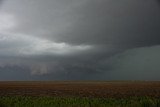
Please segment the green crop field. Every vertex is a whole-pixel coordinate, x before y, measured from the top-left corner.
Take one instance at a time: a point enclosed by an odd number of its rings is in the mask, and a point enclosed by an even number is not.
[[[160,82],[156,81],[155,82],[133,81],[118,81],[114,82],[110,81],[106,82],[88,82],[82,81],[84,82],[65,81],[61,82],[49,81],[41,81],[37,82],[31,81],[30,82],[22,81],[16,82],[18,81],[13,81],[11,82],[0,82],[0,107],[160,107]]]
[[[141,98],[135,97],[124,99],[105,98],[81,98],[63,97],[65,98],[59,97],[26,97],[18,96],[16,97],[1,97],[0,100],[0,107],[160,107],[160,99],[151,98],[145,97]]]

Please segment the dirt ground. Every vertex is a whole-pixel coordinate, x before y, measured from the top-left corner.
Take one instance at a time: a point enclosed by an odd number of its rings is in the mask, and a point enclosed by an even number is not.
[[[88,97],[113,98],[121,98],[138,96],[139,97],[143,96],[142,97],[146,96],[160,98],[160,82],[156,81],[153,82],[149,81],[110,81],[106,82],[102,81],[91,81],[93,82],[85,81],[62,81],[60,82],[52,81],[9,81],[7,82],[0,82],[0,96],[46,96],[59,96],[66,97],[70,96],[81,97]]]

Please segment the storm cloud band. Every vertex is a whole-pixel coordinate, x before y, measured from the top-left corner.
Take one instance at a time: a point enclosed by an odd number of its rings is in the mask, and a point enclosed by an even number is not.
[[[63,0],[6,0],[0,0],[0,80],[74,80],[78,79],[79,80],[106,80],[133,79],[151,80],[158,79],[159,70],[159,66],[156,66],[160,59],[158,54],[160,49],[160,20],[160,5],[159,0],[121,0],[119,1],[107,0]],[[144,78],[139,78],[136,76],[141,76],[142,74]],[[135,63],[135,60],[142,63]]]

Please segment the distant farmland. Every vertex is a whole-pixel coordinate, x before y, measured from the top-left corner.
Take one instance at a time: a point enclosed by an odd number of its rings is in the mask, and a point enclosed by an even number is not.
[[[65,82],[0,82],[0,96],[24,96],[68,96],[83,97],[110,98],[120,98],[140,96],[140,97],[145,96],[153,97],[158,98],[160,97],[160,82],[136,82],[71,82],[67,81]]]
[[[98,106],[98,104],[105,107],[105,105],[110,104],[112,104],[109,106],[116,106],[122,103],[123,101],[122,105],[130,106],[134,106],[135,105],[139,106],[147,104],[150,105],[150,104],[154,107],[159,107],[160,101],[160,82],[150,82],[136,81],[128,82],[124,81],[120,82],[96,82],[98,81],[92,82],[85,81],[83,82],[79,81],[75,82],[71,81],[55,82],[49,81],[43,82],[39,81],[35,82],[26,82],[24,81],[18,82],[14,81],[16,82],[0,82],[0,105],[1,107],[5,107],[7,106],[3,104],[10,104],[12,105],[6,107],[13,106],[19,102],[21,102],[17,104],[21,104],[23,102],[24,105],[15,106],[17,107],[24,106],[28,100],[32,104],[29,106],[28,104],[28,107],[32,107],[34,103],[36,106],[40,106],[35,104],[40,104],[44,106],[46,105],[51,106],[50,104],[61,104],[63,104],[58,106],[66,106],[64,105],[72,106],[76,105],[76,107],[81,104],[83,104],[81,106],[91,107]],[[111,101],[113,103],[108,103]],[[71,102],[69,103],[66,102]],[[116,105],[113,104],[118,104]]]

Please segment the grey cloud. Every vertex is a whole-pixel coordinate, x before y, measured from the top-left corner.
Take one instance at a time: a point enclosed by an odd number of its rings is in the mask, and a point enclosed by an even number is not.
[[[28,33],[38,37],[47,39],[52,40],[59,43],[63,42],[74,45],[85,44],[89,44],[99,48],[98,49],[100,54],[105,54],[108,56],[113,53],[122,52],[122,51],[130,48],[148,46],[158,45],[160,39],[159,37],[160,33],[159,29],[160,27],[159,20],[160,16],[159,11],[159,7],[155,0],[152,1],[148,0],[143,0],[129,1],[125,0],[119,1],[104,0],[100,1],[92,1],[88,0],[80,1],[68,1],[66,2],[62,0],[58,1],[50,1],[52,0],[44,1],[20,1],[18,0],[13,2],[9,1],[10,2],[8,10],[4,8],[4,11],[13,12],[15,16],[19,21],[19,26],[15,30],[15,31],[24,33]],[[22,4],[17,9],[16,3]]]
[[[3,1],[4,0],[0,0],[0,6],[1,4]]]
[[[25,79],[42,79],[46,80],[50,79],[57,80],[64,79],[62,80],[69,79],[67,80],[81,79],[90,78],[85,74],[89,74],[91,76],[95,74],[96,73],[94,68],[96,68],[96,64],[95,62],[80,60],[73,58],[66,58],[66,61],[65,58],[55,58],[51,59],[49,56],[50,60],[46,59],[48,58],[43,59],[42,57],[38,58],[32,58],[14,57],[16,58],[10,57],[4,57],[2,58],[1,59],[0,68],[0,72],[4,77],[9,78],[9,77],[15,80],[14,74],[15,76],[17,72],[19,76],[20,75],[26,76]],[[21,77],[16,77],[16,80],[21,80]],[[2,78],[0,78],[4,80],[6,79]]]
[[[107,75],[109,71],[109,73],[112,78],[112,79],[123,80],[159,80],[160,76],[160,68],[159,66],[160,60],[159,56],[160,52],[160,48],[159,44],[158,46],[149,47],[139,48],[131,49],[124,52],[120,54],[115,55],[105,62],[106,63],[108,64],[108,71],[107,71],[106,70],[106,75]]]
[[[18,58],[13,59],[13,57],[12,58],[9,58],[7,57],[7,58],[5,58],[3,57],[3,63],[2,64],[6,61],[6,65],[1,65],[0,73],[2,73],[4,75],[9,78],[10,75],[10,78],[13,77],[15,80],[14,73],[18,73],[18,75],[24,75],[24,76],[26,80],[159,80],[160,77],[159,76],[160,73],[159,70],[160,70],[159,63],[160,63],[159,53],[160,54],[160,46],[152,46],[152,47],[135,48],[135,49],[131,49],[126,51],[119,54],[117,54],[109,58],[107,58],[103,60],[100,60],[101,61],[88,60],[72,58],[53,58],[45,56],[43,59],[41,56],[40,58],[22,58],[18,60]],[[21,80],[21,78],[18,77],[16,79]],[[8,62],[6,60],[8,58]],[[1,79],[6,80],[2,78]],[[5,70],[5,73],[4,73]]]
[[[13,12],[16,16],[19,21],[20,21],[19,25],[16,29],[21,32],[29,33],[33,35],[36,35],[43,38],[51,39],[57,42],[64,42],[72,44],[102,44],[109,45],[107,44],[117,45],[122,48],[125,47],[138,47],[155,45],[159,44],[159,33],[160,35],[159,28],[160,28],[159,21],[160,16],[159,11],[159,7],[155,1],[146,0],[126,1],[128,0],[114,1],[110,0],[92,1],[88,0],[82,1],[66,1],[68,2],[62,0],[58,1],[46,0],[48,1],[36,1],[38,0],[31,1],[25,0],[21,1],[18,0],[14,1],[9,1],[8,5],[2,9],[7,12]],[[16,3],[23,4],[18,7],[17,8]]]
[[[50,1],[52,0],[44,1],[24,1],[26,0],[21,1],[17,0],[10,4],[10,8],[8,10],[4,8],[4,11],[12,11],[17,17],[20,22],[20,27],[16,28],[21,31],[29,33],[34,34],[43,38],[53,39],[53,41],[70,43],[73,44],[109,44],[118,45],[122,47],[128,45],[128,47],[132,47],[139,46],[137,47],[155,45],[159,44],[159,39],[160,39],[158,35],[160,34],[159,29],[160,28],[159,21],[160,16],[159,11],[159,7],[155,1],[145,0],[127,1],[129,0],[114,1],[110,0],[92,1],[88,0],[82,1],[68,1],[66,2],[62,0],[58,1]],[[19,2],[21,4],[19,8],[15,4]]]
[[[160,16],[159,12],[159,8],[155,2],[156,1],[148,1],[150,0],[144,2],[144,0],[138,1],[131,1],[124,0],[120,1],[99,1],[89,2],[85,7],[81,8],[74,12],[78,14],[80,14],[84,17],[80,19],[74,24],[74,28],[70,31],[63,33],[65,37],[67,33],[68,38],[63,41],[68,41],[72,43],[78,43],[109,44],[118,45],[122,47],[126,47],[126,44],[128,47],[143,46],[147,46],[152,45],[159,44],[159,27],[160,29],[159,20]],[[59,37],[63,37],[61,36],[59,35]]]
[[[49,80],[59,80],[64,79],[68,80],[81,79],[105,80],[114,79],[129,79],[132,73],[134,75],[132,79],[139,79],[138,72],[142,75],[144,75],[144,79],[158,79],[158,74],[159,67],[155,65],[160,61],[158,54],[159,46],[153,47],[160,44],[160,21],[159,23],[160,13],[159,0],[122,0],[118,1],[108,0],[54,0],[5,0],[1,5],[0,14],[2,18],[0,18],[0,76],[1,80],[5,74],[6,80],[10,78],[15,79],[15,75],[17,74],[21,77],[25,77],[26,80],[36,79]],[[144,63],[148,55],[150,58],[150,62]],[[142,63],[138,63],[134,62],[134,58]],[[149,72],[148,69],[153,70],[153,73]],[[143,69],[146,65],[149,68]]]

